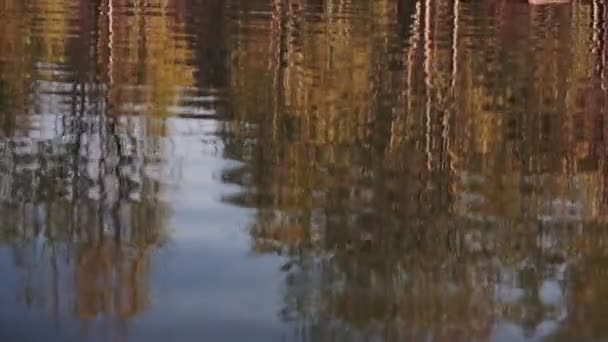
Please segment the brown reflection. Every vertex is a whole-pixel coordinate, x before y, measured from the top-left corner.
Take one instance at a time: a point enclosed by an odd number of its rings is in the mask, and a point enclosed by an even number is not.
[[[149,308],[152,253],[167,241],[170,205],[163,199],[175,182],[170,117],[207,118],[217,110],[208,98],[225,96],[228,117],[221,127],[225,157],[243,161],[242,166],[224,171],[223,180],[242,186],[240,192],[225,198],[228,203],[257,209],[251,231],[254,252],[286,256],[282,318],[296,327],[296,337],[305,340],[513,340],[544,337],[567,340],[583,336],[597,339],[608,338],[604,325],[607,197],[605,152],[606,74],[606,7],[598,1],[532,7],[521,1],[476,2],[423,0],[331,1],[289,0],[166,0],[30,1],[0,0],[0,155],[0,241],[12,246],[23,286],[17,298],[26,306],[51,312],[60,325],[67,317],[78,316],[87,330],[100,316],[126,332],[128,322]]]
[[[243,167],[225,170],[223,180],[243,186],[241,192],[226,197],[226,202],[258,209],[251,230],[255,252],[275,252],[287,256],[283,318],[294,323],[300,340],[518,340],[548,337],[565,339],[576,337],[604,338],[602,299],[606,206],[604,51],[605,6],[598,2],[532,7],[524,2],[425,1],[326,2],[298,1],[232,3],[230,29],[231,120],[224,125],[226,156],[246,161]]]
[[[125,331],[127,321],[144,312],[150,306],[149,281],[153,251],[168,241],[168,220],[171,209],[164,197],[177,180],[174,168],[180,166],[174,158],[166,118],[180,114],[192,101],[196,101],[192,45],[187,39],[184,6],[176,1],[122,1],[118,0],[80,1],[24,1],[0,0],[0,134],[0,241],[12,246],[22,285],[17,299],[29,307],[48,312],[56,319],[58,324],[75,316],[88,326],[100,318],[119,327],[108,331]]]

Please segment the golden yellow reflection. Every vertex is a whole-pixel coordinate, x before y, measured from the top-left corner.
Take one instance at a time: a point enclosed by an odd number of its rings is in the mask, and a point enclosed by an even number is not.
[[[510,324],[524,336],[567,338],[578,334],[603,337],[599,323],[582,327],[582,318],[601,307],[588,299],[601,297],[601,281],[587,281],[588,264],[600,257],[606,213],[603,66],[603,41],[598,35],[598,6],[584,3],[531,7],[515,2],[472,3],[455,0],[402,2],[384,1],[363,4],[341,1],[319,4],[308,1],[272,2],[272,16],[246,16],[241,8],[235,10],[231,41],[233,119],[224,126],[231,146],[245,145],[241,156],[248,166],[225,171],[225,180],[245,185],[240,193],[226,198],[229,203],[256,208],[256,221],[251,228],[254,251],[287,255],[285,288],[284,319],[295,322],[302,340],[346,340],[376,336],[388,340],[489,340],[502,337]]]
[[[1,241],[10,244],[21,273],[22,290],[17,297],[27,306],[50,312],[58,322],[74,314],[85,322],[104,317],[121,325],[145,311],[149,306],[149,282],[152,252],[168,240],[169,205],[161,199],[170,180],[163,178],[170,158],[165,121],[179,105],[184,90],[194,86],[191,48],[184,39],[185,24],[173,4],[165,1],[128,1],[106,0],[92,3],[57,0],[41,1],[23,1],[3,0],[0,5],[0,116],[2,120],[0,150],[0,210],[4,219],[0,221]]]
[[[242,0],[220,1],[162,0],[32,1],[0,0],[0,201],[0,241],[10,246],[23,277],[19,299],[27,306],[51,311],[57,319],[75,314],[86,324],[100,317],[115,319],[122,327],[151,307],[152,252],[167,243],[172,204],[165,198],[173,181],[166,171],[176,165],[175,148],[184,120],[205,118],[223,144],[224,158],[242,162],[222,172],[220,180],[238,185],[238,193],[225,196],[224,204],[255,209],[250,231],[253,252],[283,257],[280,318],[293,325],[300,340],[412,340],[457,341],[529,338],[567,340],[581,336],[599,339],[608,337],[600,317],[604,317],[608,195],[606,152],[606,7],[598,1],[536,6],[520,1],[473,2],[458,0],[378,1]]]

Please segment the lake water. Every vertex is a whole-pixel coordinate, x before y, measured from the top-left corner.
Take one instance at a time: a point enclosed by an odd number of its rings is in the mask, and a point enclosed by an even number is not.
[[[0,0],[0,342],[305,341],[599,341],[608,339],[608,31],[608,7],[598,0],[531,7],[526,1],[395,0]]]

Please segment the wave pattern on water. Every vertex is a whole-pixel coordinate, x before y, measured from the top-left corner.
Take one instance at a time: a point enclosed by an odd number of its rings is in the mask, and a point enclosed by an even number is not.
[[[209,316],[208,309],[165,300],[187,292],[213,303],[214,294],[226,291],[245,300],[237,305],[227,297],[215,310],[224,327],[211,329],[213,338],[235,336],[227,326],[258,328],[247,337],[262,340],[344,341],[363,340],[533,340],[606,339],[608,334],[603,324],[608,206],[606,150],[606,6],[597,0],[538,6],[518,1],[467,2],[463,1],[158,0],[35,1],[0,0],[0,265],[12,285],[0,289],[0,299],[16,312],[23,306],[46,321],[55,320],[65,338],[103,340],[148,340],[162,323],[187,336],[199,335]],[[263,308],[247,304],[266,290],[277,297]],[[239,215],[248,222],[246,227],[222,228]],[[275,320],[257,317],[252,307],[271,310]],[[172,274],[167,260],[184,260]],[[203,268],[214,273],[201,282]],[[0,340],[4,315],[0,308]]]

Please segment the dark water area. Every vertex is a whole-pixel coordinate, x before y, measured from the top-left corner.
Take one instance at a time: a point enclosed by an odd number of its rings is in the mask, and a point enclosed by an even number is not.
[[[0,341],[103,342],[164,341],[608,341],[608,46],[608,8],[601,0],[534,6],[524,1],[404,0],[0,0]]]

